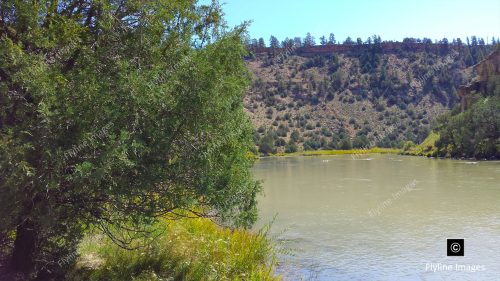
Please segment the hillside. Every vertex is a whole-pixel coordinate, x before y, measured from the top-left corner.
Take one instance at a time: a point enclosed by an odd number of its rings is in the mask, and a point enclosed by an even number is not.
[[[489,46],[479,46],[475,48],[459,46],[445,48],[441,45],[432,45],[428,48],[414,47],[374,41],[375,43],[346,47],[342,45],[274,49],[268,48],[254,49],[246,63],[253,76],[253,84],[245,99],[245,107],[257,130],[254,137],[261,153],[292,152],[299,150],[334,149],[345,149],[376,146],[385,147],[401,147],[406,139],[418,143],[424,140],[429,133],[432,121],[438,116],[450,110],[459,102],[456,88],[470,79],[471,73],[467,66],[480,58]]]

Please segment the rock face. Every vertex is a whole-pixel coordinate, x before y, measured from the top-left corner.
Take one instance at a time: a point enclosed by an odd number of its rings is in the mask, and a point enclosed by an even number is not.
[[[477,65],[473,66],[473,68],[476,72],[480,81],[486,81],[489,77],[500,74],[500,50],[499,50],[492,52],[487,58],[477,64]]]
[[[470,83],[466,85],[462,85],[458,88],[457,93],[461,100],[461,108],[462,112],[466,110],[474,101],[478,95],[484,95],[486,92],[487,82],[490,77],[500,74],[500,50],[492,52],[486,59],[471,67],[476,74],[476,75]]]

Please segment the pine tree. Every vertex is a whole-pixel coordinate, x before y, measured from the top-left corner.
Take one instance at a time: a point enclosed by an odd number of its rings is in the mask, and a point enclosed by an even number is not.
[[[271,36],[270,39],[270,48],[274,50],[278,48],[279,48],[279,41],[275,36]]]
[[[294,43],[295,47],[302,47],[303,45],[301,37],[296,37],[292,40],[294,40]]]
[[[321,36],[320,39],[320,44],[323,45],[327,45],[328,42],[325,36]]]
[[[330,45],[336,44],[336,42],[335,35],[332,33],[330,33],[328,43]]]
[[[344,42],[343,44],[349,45],[353,45],[354,43],[354,42],[351,37],[348,36]]]
[[[261,48],[265,48],[266,46],[265,42],[263,38],[259,38],[258,43],[258,47]]]
[[[312,46],[316,45],[314,37],[308,32],[306,35],[306,36],[304,40],[304,46]]]

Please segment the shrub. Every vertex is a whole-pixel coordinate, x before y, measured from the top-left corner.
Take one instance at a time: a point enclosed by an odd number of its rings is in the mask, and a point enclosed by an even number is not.
[[[353,147],[355,148],[359,148],[368,147],[370,142],[369,142],[368,138],[364,135],[360,135],[355,138],[353,143],[352,144]]]
[[[290,139],[294,142],[298,142],[300,137],[300,134],[298,130],[294,130],[291,134]]]
[[[416,146],[415,145],[412,141],[406,141],[403,146],[403,151],[408,151],[412,148]]]
[[[352,149],[352,144],[350,139],[349,138],[346,138],[342,139],[339,145],[339,149],[344,150],[348,150]]]
[[[333,134],[332,134],[331,130],[328,129],[323,127],[321,130],[321,134],[324,136],[328,137],[332,137]]]
[[[259,152],[265,155],[268,155],[275,152],[276,151],[273,145],[274,141],[273,135],[269,133],[267,134],[261,138],[258,146],[259,148]]]
[[[276,132],[278,136],[282,137],[286,137],[289,130],[285,125],[281,124],[280,124]]]
[[[317,149],[321,148],[321,144],[319,140],[314,138],[312,139],[308,139],[304,144],[304,150],[319,150]]]
[[[308,60],[303,64],[302,69],[308,69],[314,67],[323,67],[325,64],[325,57],[323,56],[316,56],[313,58]]]
[[[381,103],[378,103],[376,106],[376,110],[379,112],[381,112],[385,110],[385,105]]]
[[[278,138],[275,142],[275,146],[281,146],[279,147],[284,146],[286,145],[286,141],[282,138]]]
[[[293,153],[298,151],[298,148],[296,144],[295,143],[291,143],[287,145],[286,145],[285,149],[285,153]]]

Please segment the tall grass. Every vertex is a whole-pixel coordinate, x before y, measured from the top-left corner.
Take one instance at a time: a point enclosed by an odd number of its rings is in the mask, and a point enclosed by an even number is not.
[[[276,263],[274,246],[267,237],[266,231],[255,233],[244,230],[233,230],[220,227],[208,219],[198,218],[172,221],[164,220],[157,226],[164,229],[165,233],[157,238],[150,241],[141,241],[141,243],[149,242],[148,246],[135,250],[125,250],[112,243],[109,238],[101,234],[90,234],[80,245],[80,257],[75,268],[68,276],[69,280],[113,281],[132,280],[148,281],[167,280],[281,280],[274,273],[274,267]]]

